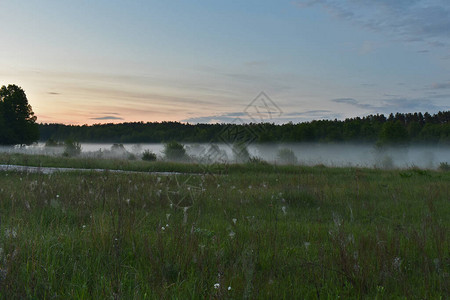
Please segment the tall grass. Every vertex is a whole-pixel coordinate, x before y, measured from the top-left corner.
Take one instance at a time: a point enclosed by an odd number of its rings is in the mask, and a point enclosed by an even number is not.
[[[52,175],[0,172],[0,297],[5,299],[18,298],[129,298],[153,299],[166,298],[284,298],[288,299],[351,298],[445,298],[449,293],[449,187],[450,173],[412,170],[402,172],[345,168],[278,168],[249,164],[236,166],[225,176],[162,176],[142,174],[86,173],[57,173]]]

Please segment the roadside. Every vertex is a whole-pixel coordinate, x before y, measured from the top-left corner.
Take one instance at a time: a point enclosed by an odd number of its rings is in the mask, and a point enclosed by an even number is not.
[[[0,171],[14,171],[31,173],[35,173],[52,174],[58,172],[106,172],[126,174],[147,174],[168,176],[171,175],[195,175],[197,174],[174,172],[152,172],[154,171],[149,172],[129,171],[120,170],[98,169],[73,168],[51,167],[35,167],[31,166],[11,165],[0,165]]]

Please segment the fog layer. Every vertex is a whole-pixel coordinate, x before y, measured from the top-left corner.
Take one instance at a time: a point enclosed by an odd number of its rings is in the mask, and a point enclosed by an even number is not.
[[[441,163],[450,163],[450,146],[416,146],[394,147],[376,147],[372,145],[358,144],[326,144],[322,143],[308,144],[302,143],[300,144],[252,144],[247,146],[248,153],[251,157],[260,159],[271,163],[280,164],[287,163],[305,165],[321,165],[338,167],[345,166],[373,167],[382,168],[404,168],[415,167],[431,169],[437,169]],[[139,159],[145,149],[156,153],[159,159],[164,159],[163,150],[164,144],[123,144],[125,151],[115,151],[111,144],[98,144],[86,143],[82,145],[82,156],[91,157]],[[218,161],[232,163],[238,161],[236,149],[226,144],[185,144],[186,153],[195,161],[204,162]],[[32,146],[20,147],[0,147],[0,152],[56,155],[61,155],[65,149],[58,147],[46,147],[42,144],[36,144]],[[286,161],[286,154],[290,157]],[[210,149],[214,149],[213,154]]]

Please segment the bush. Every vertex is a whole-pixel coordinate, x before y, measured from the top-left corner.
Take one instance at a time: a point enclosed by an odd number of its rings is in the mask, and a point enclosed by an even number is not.
[[[59,143],[59,142],[54,140],[54,139],[51,138],[47,140],[45,144],[45,147],[59,147],[64,146],[64,143]]]
[[[175,141],[174,141],[164,144],[164,148],[163,152],[167,160],[180,161],[186,161],[187,159],[186,151],[183,145]]]
[[[154,153],[149,150],[145,150],[142,155],[142,160],[147,161],[156,161],[157,157],[155,153]]]
[[[250,155],[245,145],[241,143],[237,143],[233,145],[233,149],[232,149],[234,156],[235,161],[238,163],[246,163],[250,161]]]
[[[248,162],[251,164],[270,165],[267,161],[264,160],[260,157],[256,156],[252,156],[252,158],[251,156]]]
[[[439,170],[448,172],[449,170],[450,172],[450,164],[446,162],[441,162],[439,166]]]
[[[203,156],[199,157],[199,162],[201,163],[205,163],[209,164],[214,163],[226,163],[228,160],[227,152],[219,148],[219,146],[215,144],[211,144],[207,150],[201,153],[202,155]]]
[[[282,164],[287,164],[292,165],[297,164],[298,161],[297,158],[292,150],[287,148],[283,148],[285,149],[281,149],[278,151],[277,160],[278,162]]]
[[[125,148],[123,144],[116,144],[116,143],[111,146],[111,152],[113,152],[119,154],[123,154],[127,153],[127,150]]]
[[[81,154],[81,146],[79,142],[74,141],[70,139],[69,139],[64,142],[64,147],[65,147],[64,151],[63,156],[69,157],[73,156],[77,156]]]

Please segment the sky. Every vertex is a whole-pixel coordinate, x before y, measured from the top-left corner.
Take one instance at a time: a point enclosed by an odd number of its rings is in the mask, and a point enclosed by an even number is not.
[[[73,124],[170,121],[194,123],[222,123],[259,121],[279,123],[309,121],[315,119],[341,119],[379,113],[436,112],[450,109],[450,0],[305,0],[301,1],[233,0],[222,1],[206,0],[177,1],[65,0],[0,1],[0,37],[0,85],[16,84],[23,88],[39,122]]]

